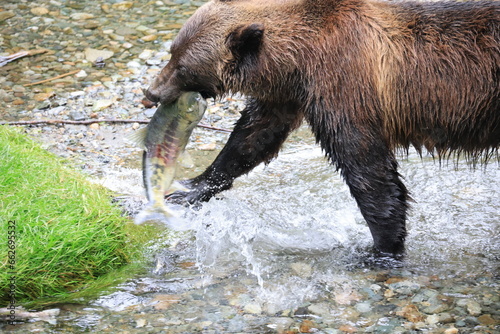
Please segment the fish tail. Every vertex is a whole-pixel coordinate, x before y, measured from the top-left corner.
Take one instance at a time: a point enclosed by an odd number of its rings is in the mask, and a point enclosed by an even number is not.
[[[175,222],[175,221],[179,219],[176,215],[165,206],[163,205],[154,205],[148,204],[135,218],[135,224],[141,224],[148,221],[159,221],[166,224],[171,224]]]

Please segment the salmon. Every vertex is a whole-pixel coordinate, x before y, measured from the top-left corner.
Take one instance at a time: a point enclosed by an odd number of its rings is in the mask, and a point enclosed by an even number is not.
[[[143,159],[143,180],[147,198],[149,202],[144,209],[135,218],[135,224],[141,224],[147,221],[157,221],[175,224],[176,216],[165,204],[164,196],[178,189],[172,188],[177,168],[178,159],[185,149],[193,130],[202,118],[208,104],[198,92],[186,92],[179,99],[171,104],[159,106],[147,127],[136,132],[135,141],[144,148]]]

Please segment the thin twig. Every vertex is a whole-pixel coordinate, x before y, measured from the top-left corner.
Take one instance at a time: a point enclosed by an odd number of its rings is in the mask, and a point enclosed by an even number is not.
[[[147,124],[151,121],[147,120],[125,119],[95,119],[74,121],[72,120],[59,120],[53,119],[51,120],[45,120],[23,121],[15,121],[9,122],[5,121],[1,121],[0,125],[29,125],[52,124],[68,124],[83,125],[87,125],[95,123],[132,123]],[[227,129],[214,127],[207,125],[199,124],[196,126],[212,130],[230,133],[232,131]]]
[[[34,49],[36,50],[22,51],[6,56],[0,56],[0,67],[1,67],[14,60],[27,56],[31,56],[47,52],[49,50],[43,49]]]
[[[75,74],[81,71],[82,70],[76,70],[63,74],[59,75],[55,77],[50,78],[36,82],[22,85],[25,87],[31,86],[43,83],[61,78]]]

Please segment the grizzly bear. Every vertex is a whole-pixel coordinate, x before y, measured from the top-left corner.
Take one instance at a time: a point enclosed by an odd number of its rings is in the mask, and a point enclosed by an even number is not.
[[[404,252],[409,194],[399,175],[394,149],[413,146],[420,152],[425,149],[441,158],[455,152],[466,156],[473,162],[483,162],[497,154],[500,143],[500,2],[490,1],[452,2],[419,2],[364,0],[214,0],[199,8],[185,24],[171,46],[171,59],[145,93],[147,98],[155,102],[172,103],[185,91],[197,91],[207,98],[240,92],[249,99],[226,145],[212,164],[199,176],[185,182],[190,191],[173,193],[169,200],[190,203],[208,200],[217,193],[231,187],[234,179],[248,172],[262,162],[267,163],[275,157],[290,131],[298,127],[305,118],[328,158],[341,173],[370,229],[378,255],[398,257]]]

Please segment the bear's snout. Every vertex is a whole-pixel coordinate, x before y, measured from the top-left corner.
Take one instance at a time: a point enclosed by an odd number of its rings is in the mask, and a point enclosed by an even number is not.
[[[150,87],[147,89],[143,89],[143,92],[146,98],[151,101],[156,103],[160,102],[160,95],[155,92]]]
[[[167,85],[163,84],[159,85],[156,81],[144,91],[144,93],[147,99],[155,103],[169,104],[174,102],[181,96],[182,92],[177,86],[173,85]]]

